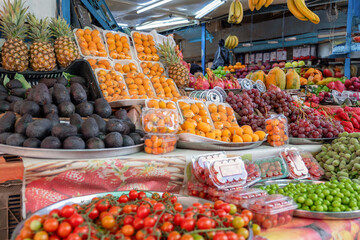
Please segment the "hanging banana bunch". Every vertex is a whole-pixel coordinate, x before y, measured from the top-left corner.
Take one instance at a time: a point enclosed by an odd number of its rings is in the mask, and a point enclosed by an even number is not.
[[[226,38],[225,43],[225,47],[229,49],[233,49],[237,47],[239,43],[239,41],[237,37],[238,36],[230,35]]]
[[[252,11],[256,10],[260,10],[263,6],[267,8],[267,7],[273,3],[273,0],[248,0],[249,9]]]
[[[241,0],[234,0],[231,4],[229,11],[228,23],[233,24],[240,24],[243,19],[243,7],[240,1]]]
[[[313,12],[309,9],[307,7],[304,0],[287,0],[287,5],[289,9],[290,12],[297,18],[302,21],[310,21],[315,24],[317,24],[320,22],[320,18]]]

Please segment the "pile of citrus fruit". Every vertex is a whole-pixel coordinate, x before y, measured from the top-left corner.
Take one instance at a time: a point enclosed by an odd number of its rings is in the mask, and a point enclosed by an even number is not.
[[[155,97],[155,94],[152,87],[151,81],[147,78],[145,77],[143,73],[132,72],[128,72],[130,73],[127,73],[125,78],[125,82],[128,88],[129,93],[132,98],[132,99],[136,99],[141,98],[145,99],[149,97]]]
[[[96,73],[100,88],[102,92],[105,99],[109,102],[118,100],[123,99],[129,99],[129,95],[126,89],[126,86],[121,75],[115,71],[111,70],[110,71],[101,69],[99,69]]]
[[[84,56],[90,56],[107,57],[107,52],[99,31],[95,29],[96,30],[84,29],[77,29],[75,33],[78,44],[80,48],[81,52]]]
[[[118,59],[122,60],[127,59],[127,60],[132,59],[131,54],[130,46],[128,38],[124,35],[120,35],[119,33],[112,32],[108,32],[105,34],[107,46],[108,47],[109,55],[112,59]]]
[[[159,55],[157,54],[157,50],[155,46],[155,42],[152,35],[143,33],[135,32],[132,35],[135,48],[139,60],[142,61],[159,61]]]

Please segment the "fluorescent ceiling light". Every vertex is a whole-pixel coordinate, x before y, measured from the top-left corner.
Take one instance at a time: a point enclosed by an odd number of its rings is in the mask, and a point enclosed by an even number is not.
[[[122,23],[118,23],[117,22],[118,26],[123,27],[128,27],[128,24]]]
[[[144,3],[139,3],[138,5],[142,6],[146,6],[154,3],[160,0],[152,0]]]
[[[250,43],[246,43],[241,45],[244,47],[250,47],[254,45]]]
[[[158,21],[154,22],[144,25],[136,27],[136,31],[137,30],[151,29],[156,28],[168,26],[171,26],[183,24],[189,23],[191,22],[187,19],[180,18],[176,18],[168,21]]]
[[[298,39],[295,37],[288,37],[290,38],[286,38],[285,41],[295,41]]]
[[[162,5],[171,1],[173,0],[163,0],[161,1],[160,1],[145,7],[141,9],[137,10],[137,14],[147,11],[151,9]]]
[[[342,31],[343,32],[337,32],[331,33],[325,34],[327,33],[323,34],[319,34],[318,37],[319,38],[325,38],[339,36],[346,36],[346,32]]]
[[[268,41],[268,44],[278,44],[279,42],[275,40],[272,40]]]
[[[199,19],[203,17],[214,10],[220,6],[225,3],[225,1],[219,0],[214,0],[214,1],[207,5],[203,8],[197,12],[196,11],[195,18],[198,19]]]

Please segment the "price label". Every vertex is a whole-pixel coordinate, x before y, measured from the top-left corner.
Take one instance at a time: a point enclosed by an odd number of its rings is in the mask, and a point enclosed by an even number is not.
[[[235,164],[231,164],[233,165],[228,165],[220,166],[219,168],[220,172],[223,177],[229,177],[238,175],[243,173],[243,171],[241,167],[241,165]]]
[[[294,48],[293,51],[293,59],[295,60],[299,58],[300,56],[300,49],[298,48]]]
[[[287,51],[282,49],[278,49],[276,53],[277,53],[277,61],[283,61],[287,60]]]
[[[270,53],[270,61],[276,61],[277,59],[277,53],[278,52],[274,51]]]
[[[257,53],[256,55],[256,59],[255,63],[258,63],[263,61],[262,57],[263,57],[262,53]]]
[[[245,55],[245,64],[249,64],[250,60],[249,54],[247,52]]]
[[[269,61],[270,61],[270,53],[268,52],[266,53],[264,53],[263,56],[263,60],[264,62]]]
[[[255,54],[251,54],[250,57],[250,63],[253,64],[255,63]]]
[[[315,57],[316,57],[316,46],[312,45],[311,47],[310,56]]]

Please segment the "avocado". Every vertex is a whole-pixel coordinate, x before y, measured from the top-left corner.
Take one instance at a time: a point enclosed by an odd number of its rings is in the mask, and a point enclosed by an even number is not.
[[[23,101],[23,98],[18,97],[16,96],[10,95],[5,99],[9,102]]]
[[[33,122],[32,115],[28,114],[26,114],[21,117],[21,118],[16,121],[15,126],[15,133],[26,134],[26,129],[28,125],[32,122]]]
[[[127,130],[127,125],[122,121],[118,119],[109,119],[106,124],[106,130],[108,133],[113,132],[117,132],[122,133]]]
[[[84,78],[80,76],[75,76],[71,78],[70,81],[71,85],[75,83],[78,83],[82,85],[83,86],[87,86],[87,80]]]
[[[13,134],[12,132],[4,132],[0,134],[0,144],[6,144],[6,141],[9,136]]]
[[[52,104],[47,104],[42,107],[42,111],[43,115],[45,115],[46,117],[47,114],[54,113],[58,114],[58,109],[56,105]]]
[[[61,84],[64,86],[67,86],[68,85],[68,81],[64,76],[60,76],[62,77],[58,77],[56,80],[56,83]]]
[[[29,138],[25,140],[23,144],[23,147],[36,148],[40,148],[41,142],[39,139],[35,138]]]
[[[0,92],[0,100],[6,100],[9,95],[7,94],[9,93]]]
[[[49,89],[49,93],[52,97],[53,96],[54,88],[52,87],[50,88]]]
[[[138,133],[132,132],[134,133],[130,133],[129,135],[133,140],[136,145],[141,144],[145,141],[142,140],[142,138]]]
[[[93,137],[97,137],[98,136],[100,131],[95,119],[90,117],[91,118],[86,119],[83,123],[81,127],[81,132],[84,138],[84,139],[88,139]]]
[[[22,105],[25,101],[22,100],[20,101],[13,102],[13,105],[12,110],[17,113],[20,114],[21,107]]]
[[[23,88],[14,88],[10,90],[10,94],[14,96],[20,97],[21,98],[25,98],[25,93],[26,95],[27,90]]]
[[[11,105],[8,101],[2,100],[0,100],[0,112],[4,112],[9,110],[10,109],[10,105]]]
[[[46,115],[46,119],[50,120],[52,124],[52,127],[60,123],[60,121],[59,117],[57,113],[50,113]]]
[[[123,145],[123,138],[121,134],[117,132],[112,132],[108,134],[107,134],[104,140],[105,146],[108,148],[115,148],[122,147]]]
[[[27,88],[26,99],[26,100],[31,101],[33,101],[33,95],[35,94],[33,94],[35,90],[35,88],[29,88],[28,90]]]
[[[100,132],[104,132],[102,133],[106,132],[106,121],[98,115],[96,114],[92,114],[91,117],[95,119],[99,128]]]
[[[40,146],[41,148],[56,149],[61,149],[61,142],[57,137],[51,136],[46,137],[43,141],[42,141]]]
[[[84,121],[79,114],[75,113],[71,115],[70,118],[70,124],[75,126],[76,127],[78,132],[81,132],[81,126]]]
[[[27,128],[26,129],[26,133],[27,137],[32,138],[37,138],[41,140],[50,135],[52,126],[52,122],[50,120],[46,119],[38,119],[40,120],[36,120],[29,124]]]
[[[123,139],[123,145],[124,147],[129,146],[134,146],[135,144],[133,139],[128,135],[122,135]]]
[[[69,93],[65,86],[61,84],[56,83],[53,88],[53,92],[52,94],[53,100],[56,105],[59,105],[64,102],[71,102],[70,94]]]
[[[63,148],[66,149],[85,149],[85,143],[82,138],[75,136],[71,136],[67,138],[63,141]]]
[[[70,89],[70,95],[73,103],[74,102],[75,104],[79,104],[87,101],[87,95],[84,89],[81,84],[77,83],[72,83]]]
[[[127,135],[129,135],[130,132],[135,132],[136,128],[135,124],[132,123],[127,121],[124,121],[124,123],[127,127],[127,129],[124,134]]]
[[[17,133],[13,133],[15,134],[11,134],[6,140],[6,144],[8,145],[15,146],[23,146],[24,141],[26,140],[26,136],[22,134]]]
[[[52,103],[52,96],[50,95],[49,90],[45,84],[41,83],[37,84],[39,85],[36,85],[33,91],[32,96],[32,100],[41,106]]]
[[[9,81],[6,85],[7,88],[9,89],[18,88],[22,88],[22,84],[19,80],[13,79]]]
[[[0,92],[8,93],[8,91],[1,83],[0,86]]]
[[[94,109],[96,114],[97,114],[103,118],[109,118],[111,116],[112,112],[111,106],[109,104],[104,98],[99,98],[95,100]]]
[[[58,105],[59,116],[62,117],[70,117],[74,112],[75,114],[75,106],[70,102],[63,102]]]
[[[131,122],[130,118],[127,115],[127,111],[125,109],[121,109],[115,112],[115,117],[120,120],[125,121]]]
[[[76,136],[77,134],[77,128],[73,125],[66,123],[59,123],[52,128],[51,135],[60,139],[61,140],[63,140],[68,137],[72,136]]]
[[[51,78],[43,78],[39,80],[39,83],[42,83],[46,85],[49,89],[54,86],[54,85],[57,81],[57,79]]]
[[[30,101],[24,100],[20,108],[20,115],[31,114],[29,115],[35,116],[33,117],[39,116],[40,111],[40,107],[37,103],[33,101]]]
[[[7,132],[13,132],[16,119],[16,116],[14,112],[8,111],[0,118],[0,133]]]
[[[146,134],[143,130],[139,129],[136,129],[135,132],[136,133],[140,135],[142,139]]]
[[[85,117],[92,115],[94,110],[92,104],[91,104],[87,102],[83,102],[79,104],[75,107],[75,112],[79,114],[80,116]]]
[[[105,147],[105,146],[104,142],[100,139],[96,137],[92,138],[91,138],[87,140],[86,144],[86,148],[89,149],[104,149]]]

